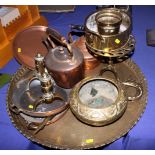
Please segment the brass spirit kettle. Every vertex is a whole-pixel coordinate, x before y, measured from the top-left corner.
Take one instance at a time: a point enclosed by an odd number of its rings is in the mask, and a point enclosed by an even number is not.
[[[132,30],[131,17],[125,12],[120,9],[114,8],[107,8],[94,12],[87,17],[85,21],[84,26],[75,25],[71,25],[71,28],[77,30],[84,31],[85,35],[85,42],[88,52],[95,57],[100,58],[105,61],[105,60],[109,60],[109,58],[117,62],[121,62],[126,59],[130,57],[133,53],[133,52],[135,45],[135,40],[133,35],[132,34]]]

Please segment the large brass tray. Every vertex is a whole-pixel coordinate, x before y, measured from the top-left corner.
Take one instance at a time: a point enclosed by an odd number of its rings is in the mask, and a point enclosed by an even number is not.
[[[84,149],[97,148],[105,145],[111,143],[117,139],[118,139],[127,133],[137,122],[140,118],[145,109],[147,101],[147,83],[141,71],[137,65],[130,59],[129,59],[121,63],[115,64],[115,67],[118,73],[120,80],[123,81],[131,80],[135,81],[141,85],[143,91],[143,95],[137,100],[128,102],[127,108],[123,116],[113,123],[102,127],[95,127],[85,124],[80,121],[74,116],[69,109],[64,116],[56,122],[47,126],[35,135],[34,135],[32,130],[26,129],[25,120],[19,115],[17,115],[10,110],[10,105],[12,101],[13,90],[20,77],[21,81],[27,73],[33,71],[28,69],[24,67],[21,67],[14,76],[11,82],[8,90],[7,103],[7,110],[11,120],[13,124],[18,130],[22,134],[27,138],[34,142],[50,148],[63,149]],[[102,64],[93,70],[86,73],[86,76],[91,75],[97,75],[102,68],[105,67],[105,64]],[[135,93],[133,89],[127,89],[130,96]],[[108,72],[105,76],[111,76]]]

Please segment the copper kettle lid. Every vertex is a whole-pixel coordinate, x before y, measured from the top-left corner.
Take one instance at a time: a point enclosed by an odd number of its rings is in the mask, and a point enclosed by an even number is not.
[[[60,46],[58,46],[58,47],[52,50],[53,55],[53,59],[57,60],[58,61],[66,62],[66,61],[71,59],[72,57],[68,51],[67,48]]]

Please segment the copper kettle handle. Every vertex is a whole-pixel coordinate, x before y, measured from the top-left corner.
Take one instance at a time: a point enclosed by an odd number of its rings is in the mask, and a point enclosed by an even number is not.
[[[79,25],[71,24],[70,26],[71,30],[72,31],[68,33],[68,39],[71,44],[73,41],[72,34],[73,32],[76,33],[82,33],[84,36],[85,32],[85,26],[81,25]],[[102,35],[101,35],[97,33],[92,31],[91,33],[94,35],[95,35],[101,39],[102,41],[103,39]],[[75,30],[76,30],[78,31],[73,31]]]
[[[68,49],[68,53],[69,52],[71,56],[73,56],[72,47],[71,46],[67,41],[64,36],[63,36],[58,32],[57,31],[50,28],[47,28],[46,32],[48,35],[51,41],[53,40],[53,39],[59,43],[63,46],[64,46]]]
[[[81,25],[70,24],[69,26],[71,30],[70,31],[68,34],[68,39],[69,43],[73,43],[73,41],[74,41],[72,36],[74,35],[79,36],[76,34],[82,33],[82,36],[85,32],[84,31],[84,27],[85,26]],[[78,31],[73,31],[76,30]]]
[[[72,30],[84,31],[84,26],[83,25],[79,25],[71,24],[69,25],[71,29]]]
[[[47,28],[46,31],[47,37],[42,39],[44,41],[42,41],[44,45],[45,45],[48,50],[52,48],[55,48],[56,46],[54,42],[53,43],[53,39],[61,44],[61,40],[63,39],[61,35],[59,34],[60,33],[55,30],[51,28]]]
[[[72,32],[68,32],[68,39],[69,43],[73,43],[74,41],[72,36]]]

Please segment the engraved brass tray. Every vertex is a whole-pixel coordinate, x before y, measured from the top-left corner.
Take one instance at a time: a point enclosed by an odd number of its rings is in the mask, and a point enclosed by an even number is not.
[[[33,71],[23,67],[15,74],[12,80],[8,91],[7,104],[7,110],[9,114],[11,120],[13,124],[18,130],[22,134],[27,138],[34,142],[50,148],[63,149],[84,149],[97,148],[105,145],[111,143],[124,135],[135,125],[140,118],[145,109],[147,101],[147,83],[141,71],[137,65],[130,59],[129,59],[121,63],[115,64],[115,67],[118,73],[119,77],[121,81],[135,81],[141,85],[143,92],[141,97],[134,101],[129,101],[125,112],[122,117],[113,123],[105,126],[99,127],[94,127],[81,122],[76,118],[69,109],[64,116],[56,122],[46,126],[39,132],[35,136],[32,130],[27,129],[25,121],[20,115],[17,115],[10,110],[10,105],[12,101],[12,96],[14,87],[17,87],[16,83],[18,82],[17,78],[24,79],[25,74],[33,74]],[[85,76],[93,76],[98,74],[105,64],[100,64],[96,69],[87,72]],[[135,94],[134,90],[130,89],[126,90],[130,96]],[[110,78],[111,74],[107,72],[106,76]],[[67,89],[68,95],[70,90]]]

